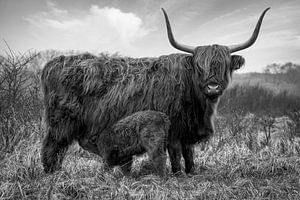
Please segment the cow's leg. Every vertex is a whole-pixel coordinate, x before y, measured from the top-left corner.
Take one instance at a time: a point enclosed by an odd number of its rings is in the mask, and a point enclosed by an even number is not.
[[[69,139],[71,138],[63,137],[58,137],[60,138],[55,137],[58,133],[59,135],[58,130],[52,129],[54,128],[49,128],[46,136],[43,142],[41,153],[41,157],[43,166],[46,173],[52,173],[55,171],[60,169],[64,157],[67,151],[68,147],[72,142],[73,141]]]
[[[182,145],[182,153],[185,163],[185,172],[188,173],[193,173],[195,171],[194,160],[193,161],[194,153],[194,147],[193,145],[183,144]]]
[[[173,142],[169,142],[168,147],[168,151],[173,173],[176,174],[181,172],[181,167],[180,163],[181,157],[181,150],[182,152],[181,146],[179,141],[171,141]]]
[[[57,112],[52,115],[48,115],[48,118],[46,118],[47,128],[47,133],[45,138],[43,142],[41,153],[41,157],[45,173],[52,173],[57,170],[61,168],[61,164],[70,144],[72,143],[80,132],[80,125],[78,121],[74,119],[66,118],[62,118],[61,113]]]

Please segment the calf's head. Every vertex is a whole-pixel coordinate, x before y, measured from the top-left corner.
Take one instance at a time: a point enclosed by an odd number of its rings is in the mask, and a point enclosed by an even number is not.
[[[189,53],[193,55],[192,63],[192,67],[194,71],[194,81],[201,90],[207,97],[211,99],[215,99],[220,96],[227,87],[232,74],[236,70],[243,66],[245,61],[243,57],[238,55],[232,55],[232,53],[245,49],[253,45],[256,40],[258,36],[261,25],[265,14],[270,8],[268,8],[263,11],[257,23],[254,31],[251,37],[245,42],[240,44],[228,46],[218,45],[202,46],[194,47],[182,44],[176,41],[173,35],[169,20],[167,15],[164,9],[162,9],[165,17],[166,23],[167,28],[168,38],[172,46],[179,50]]]

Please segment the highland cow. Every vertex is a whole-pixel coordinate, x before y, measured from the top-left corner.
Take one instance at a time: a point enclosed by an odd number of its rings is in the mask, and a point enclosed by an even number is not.
[[[110,127],[98,134],[98,137],[96,141],[99,153],[104,159],[109,168],[119,165],[126,175],[130,172],[133,159],[133,156],[147,153],[156,173],[163,178],[165,174],[167,135],[170,127],[170,122],[167,115],[163,113],[155,111],[141,111],[133,114],[120,120]]]
[[[213,118],[219,98],[227,87],[231,78],[232,73],[244,64],[244,58],[238,55],[231,54],[250,47],[257,39],[263,18],[268,8],[261,15],[250,39],[243,43],[231,46],[216,45],[192,47],[178,43],[174,38],[167,15],[163,9],[167,27],[168,37],[172,46],[190,54],[174,54],[152,58],[113,58],[105,56],[98,57],[87,54],[76,56],[62,56],[55,58],[47,63],[43,70],[41,79],[44,93],[45,113],[47,128],[47,134],[44,140],[42,150],[42,160],[45,172],[51,172],[60,168],[62,160],[69,145],[74,141],[78,141],[83,148],[100,155],[95,139],[107,129],[123,118],[139,111],[148,110],[160,111],[167,114],[171,122],[168,138],[168,150],[173,173],[181,172],[180,160],[182,155],[185,161],[185,172],[190,173],[194,171],[193,151],[193,145],[199,142],[207,141],[214,133]]]

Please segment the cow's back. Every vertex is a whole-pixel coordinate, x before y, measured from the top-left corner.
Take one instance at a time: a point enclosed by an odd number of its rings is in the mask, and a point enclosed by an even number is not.
[[[80,105],[74,92],[74,87],[72,86],[78,85],[76,80],[80,79],[80,74],[73,70],[75,66],[87,60],[92,59],[96,59],[97,57],[90,54],[79,54],[81,55],[69,56],[58,56],[51,60],[45,65],[43,69],[41,78],[42,88],[44,96],[45,116],[46,124],[51,126],[55,126],[60,121],[67,118],[71,118],[77,115],[80,111]]]

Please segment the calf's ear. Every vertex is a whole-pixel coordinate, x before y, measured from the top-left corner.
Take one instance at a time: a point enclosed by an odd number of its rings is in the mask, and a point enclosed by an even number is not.
[[[237,55],[232,55],[231,57],[231,61],[230,66],[232,71],[240,69],[245,63],[245,59],[241,56]]]

